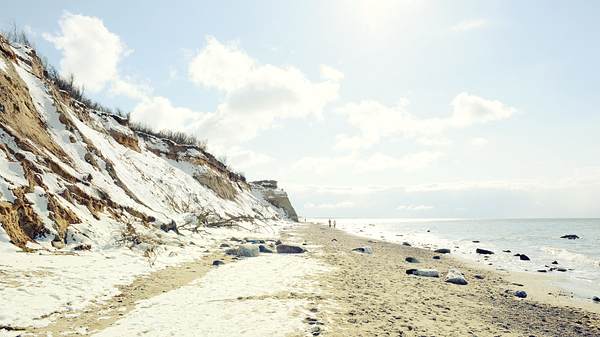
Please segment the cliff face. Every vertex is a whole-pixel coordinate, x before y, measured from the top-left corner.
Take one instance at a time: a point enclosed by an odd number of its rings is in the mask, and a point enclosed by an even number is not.
[[[259,197],[263,198],[276,207],[283,210],[285,216],[293,220],[294,221],[298,222],[298,218],[297,214],[290,201],[286,192],[279,188],[278,190],[277,181],[271,180],[263,180],[261,181],[251,182],[252,189]]]
[[[0,35],[0,226],[14,244],[25,248],[29,242],[57,242],[61,244],[80,244],[87,241],[109,242],[115,238],[111,231],[126,223],[139,223],[149,228],[160,228],[175,221],[178,225],[194,221],[198,214],[207,214],[216,219],[279,219],[287,216],[297,218],[284,192],[266,189],[262,195],[211,155],[198,146],[178,144],[171,140],[133,130],[123,117],[91,109],[60,89],[47,75],[34,51],[27,47],[10,43]]]

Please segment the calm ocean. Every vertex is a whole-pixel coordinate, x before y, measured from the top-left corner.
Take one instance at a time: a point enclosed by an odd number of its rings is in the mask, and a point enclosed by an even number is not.
[[[549,267],[560,267],[568,270],[564,272],[554,271],[546,273],[555,285],[572,292],[577,296],[588,298],[595,295],[600,297],[600,219],[417,219],[336,219],[338,228],[357,235],[399,243],[406,241],[414,246],[429,248],[451,248],[454,254],[483,263],[492,263],[494,267],[509,270],[535,272],[539,269],[549,269]],[[496,252],[484,261],[482,256],[475,253],[475,248],[483,248]],[[559,237],[567,234],[576,234],[581,238],[574,240],[563,239]],[[521,261],[515,253],[526,254],[532,261]],[[308,219],[317,222],[327,222],[327,219]],[[512,253],[504,253],[503,250],[510,250]],[[555,260],[559,264],[551,264]]]

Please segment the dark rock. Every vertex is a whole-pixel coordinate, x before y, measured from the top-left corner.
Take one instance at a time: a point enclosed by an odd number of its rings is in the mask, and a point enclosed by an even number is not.
[[[514,295],[519,298],[525,298],[527,297],[527,293],[526,292],[522,290],[517,290],[519,291],[515,291]]]
[[[235,242],[242,242],[242,240],[235,237],[232,237],[228,240]]]
[[[406,257],[405,260],[406,262],[411,263],[419,263],[421,262],[417,259],[413,257]]]
[[[224,265],[225,263],[224,261],[220,260],[214,260],[212,263],[213,267],[214,266]]]
[[[511,253],[511,250],[503,250],[504,253]]]
[[[403,242],[402,245],[405,246],[409,246],[410,248],[411,244],[407,242]]]
[[[480,243],[480,241],[478,240],[473,240],[472,243]]]
[[[546,269],[540,269],[538,270],[537,271],[537,272],[544,273],[548,272],[547,271]]]
[[[275,243],[275,245],[281,245],[282,243],[282,241],[281,240],[277,240]]]
[[[432,257],[432,259],[439,260],[441,259],[441,256],[436,255]]]
[[[597,296],[593,296],[592,300],[597,303],[600,303],[600,297]]]
[[[360,247],[352,249],[352,251],[367,254],[373,254],[373,249],[369,246],[362,246],[364,247]]]
[[[339,241],[335,238],[334,238],[330,241],[335,242]]]
[[[476,253],[485,255],[489,255],[494,254],[494,252],[489,250],[478,248],[476,249]]]
[[[297,254],[306,252],[307,251],[303,248],[298,246],[282,244],[280,244],[276,246],[277,253],[284,254]]]
[[[475,277],[474,278],[481,280],[485,279],[486,278],[482,275],[477,274],[473,276]]]
[[[73,250],[78,251],[86,251],[91,250],[91,245],[89,244],[81,244],[74,247]]]
[[[567,269],[565,268],[560,267],[555,269],[557,270],[555,271],[563,272],[567,272]]]
[[[580,237],[574,234],[566,234],[568,235],[564,235],[560,237],[560,238],[572,240],[579,239]]]
[[[433,269],[408,269],[407,271],[406,269],[406,274],[419,276],[426,277],[432,277],[437,278],[439,277],[439,273],[437,270]]]
[[[273,251],[269,248],[264,245],[259,245],[259,251],[262,253],[273,253]]]
[[[558,261],[556,261],[556,260],[551,263],[551,264],[555,265],[559,264]]]
[[[230,245],[226,243],[222,243],[220,246],[220,248],[226,248],[230,247]]]
[[[523,254],[522,254],[519,256],[520,260],[525,261],[530,261],[530,259],[527,255]]]
[[[467,285],[468,283],[466,280],[465,276],[459,270],[455,269],[449,269],[448,274],[447,273],[445,282],[446,282],[459,285]]]
[[[170,220],[172,221],[168,224],[161,224],[159,228],[165,232],[173,231],[177,234],[180,234],[178,230],[178,228],[175,221],[174,220]]]
[[[249,243],[256,244],[264,244],[266,240],[260,239],[244,238],[245,241]]]
[[[447,254],[451,253],[451,250],[446,248],[442,248],[434,250],[435,253],[443,254]]]
[[[230,248],[225,251],[225,254],[230,255],[236,256],[238,253],[238,249],[234,248]]]

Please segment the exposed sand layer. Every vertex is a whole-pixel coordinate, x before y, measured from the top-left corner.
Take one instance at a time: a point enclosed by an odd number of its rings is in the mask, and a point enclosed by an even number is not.
[[[514,291],[524,289],[521,285],[496,272],[477,267],[455,259],[450,255],[437,254],[427,250],[361,238],[318,225],[310,224],[296,228],[297,233],[310,243],[322,245],[322,254],[313,254],[334,267],[332,272],[319,276],[322,289],[329,294],[322,305],[328,309],[321,312],[319,317],[324,323],[322,336],[583,336],[600,336],[600,315],[596,312],[557,304],[545,303],[540,295],[533,298],[519,299],[513,295]],[[458,268],[467,278],[469,285],[456,285],[443,282],[448,268]],[[440,272],[440,278],[430,278],[407,275],[405,271],[410,268],[434,268]],[[371,255],[352,252],[352,248],[370,245],[375,252]],[[405,263],[405,257],[416,257],[421,263]],[[435,255],[441,255],[441,260],[431,259]],[[477,279],[474,275],[481,275],[484,279]]]

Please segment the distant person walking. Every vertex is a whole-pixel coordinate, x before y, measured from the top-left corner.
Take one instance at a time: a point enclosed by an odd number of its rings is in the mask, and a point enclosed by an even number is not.
[[[336,220],[333,220],[333,228],[336,228]]]
[[[331,228],[332,224],[332,223],[331,219],[328,220],[329,228]]]

